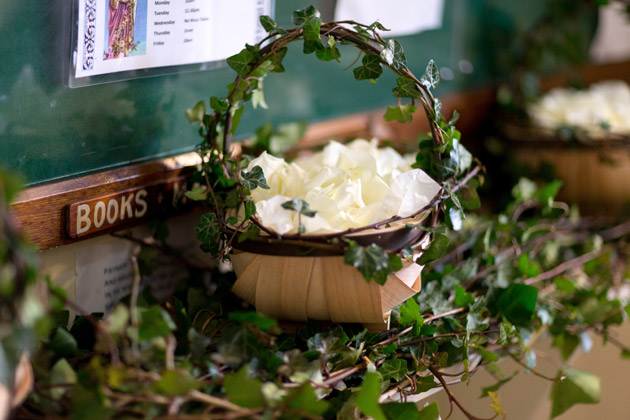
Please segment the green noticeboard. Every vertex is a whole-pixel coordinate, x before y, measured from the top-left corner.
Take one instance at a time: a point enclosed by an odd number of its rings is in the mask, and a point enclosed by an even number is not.
[[[0,165],[22,172],[30,185],[37,185],[139,162],[191,151],[200,139],[185,117],[185,110],[200,100],[226,94],[226,84],[234,78],[232,70],[226,67],[205,71],[184,72],[145,78],[143,71],[137,71],[130,80],[76,88],[67,87],[71,39],[68,25],[72,25],[72,0],[0,0],[0,128]],[[450,79],[443,82],[438,93],[476,87],[490,82],[495,71],[491,65],[493,27],[512,34],[525,27],[540,13],[545,1],[521,2],[445,0],[442,28],[399,39],[408,55],[410,68],[420,75],[429,59],[434,59]],[[374,85],[367,82],[348,82],[353,78],[352,71],[341,71],[355,59],[354,54],[345,54],[342,62],[323,63],[298,51],[290,51],[285,62],[286,74],[271,74],[264,82],[268,110],[247,109],[236,137],[244,138],[267,120],[277,123],[300,120],[314,122],[377,108],[390,104],[394,100],[388,87],[394,84],[393,80],[384,80]],[[307,6],[310,2],[276,0],[275,17],[280,25],[291,26],[290,18],[292,10]],[[314,5],[324,11],[335,2],[315,0]]]

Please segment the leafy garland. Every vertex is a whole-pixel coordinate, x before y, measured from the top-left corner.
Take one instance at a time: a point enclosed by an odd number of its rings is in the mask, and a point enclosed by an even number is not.
[[[135,277],[132,295],[116,306],[107,317],[87,314],[58,288],[48,285],[50,308],[46,314],[38,305],[18,305],[22,310],[14,311],[17,302],[26,302],[26,288],[0,289],[3,354],[18,354],[20,349],[34,349],[31,360],[36,379],[34,391],[15,414],[20,418],[58,418],[91,419],[129,418],[184,419],[265,418],[355,418],[436,420],[440,414],[436,403],[420,408],[411,403],[393,401],[437,387],[444,388],[452,405],[446,419],[456,406],[468,419],[478,419],[459,402],[450,389],[453,383],[467,380],[482,366],[498,378],[496,384],[482,390],[497,414],[504,417],[497,391],[514,376],[505,376],[498,365],[501,358],[511,358],[542,379],[552,381],[552,418],[576,404],[599,401],[599,378],[561,365],[556,376],[548,377],[536,371],[536,359],[547,356],[532,348],[531,336],[546,329],[566,360],[580,344],[586,349],[592,333],[619,347],[623,357],[630,357],[630,349],[610,334],[609,327],[621,324],[630,314],[630,304],[610,294],[611,286],[627,285],[630,223],[579,217],[575,210],[554,200],[560,182],[538,186],[523,178],[513,190],[511,203],[496,217],[469,215],[463,220],[451,215],[448,223],[455,229],[431,228],[434,245],[424,253],[425,271],[422,292],[399,307],[393,315],[391,330],[372,334],[353,324],[327,326],[312,322],[293,334],[281,332],[276,321],[246,309],[230,292],[234,273],[212,272],[212,288],[208,289],[205,273],[191,266],[189,280],[164,302],[156,302],[148,291],[142,292],[140,272]],[[33,258],[14,232],[4,206],[0,206],[1,232],[9,247],[2,248],[2,273],[11,273],[1,284],[33,284],[35,271],[7,270]],[[478,178],[471,178],[444,204],[447,214],[459,215],[455,200],[465,209],[479,208]],[[146,267],[157,245],[146,242],[138,266]],[[460,366],[461,372],[454,379],[441,371],[446,366]],[[235,164],[217,153],[218,169]],[[69,329],[67,306],[78,314]],[[12,390],[13,378],[1,378],[2,384]],[[231,190],[216,189],[217,202]],[[433,156],[433,146],[420,156]],[[5,364],[11,373],[17,361]],[[208,177],[224,178],[207,170]],[[158,249],[172,252],[160,244]]]
[[[245,103],[251,100],[254,106],[264,104],[263,79],[268,73],[285,71],[282,63],[291,42],[302,41],[304,54],[313,54],[322,61],[338,61],[341,55],[338,45],[352,45],[360,51],[355,63],[361,61],[352,71],[356,80],[377,80],[383,71],[383,67],[389,68],[398,76],[392,92],[399,100],[398,106],[389,106],[384,116],[385,120],[409,123],[420,102],[431,125],[430,137],[421,142],[414,167],[421,168],[434,178],[442,181],[443,190],[437,199],[416,214],[433,210],[432,227],[438,222],[437,216],[446,207],[455,209],[449,214],[459,220],[464,217],[458,191],[464,188],[471,191],[481,167],[473,165],[472,155],[459,143],[460,134],[454,125],[458,117],[457,112],[448,122],[441,113],[442,104],[430,91],[438,86],[440,79],[438,68],[431,60],[422,77],[417,79],[408,68],[402,46],[395,40],[384,41],[377,30],[386,30],[379,22],[367,25],[351,21],[322,23],[319,13],[313,6],[293,12],[293,23],[300,26],[290,29],[282,28],[268,16],[261,17],[261,24],[270,34],[255,46],[249,45],[226,61],[237,74],[236,80],[228,86],[227,97],[211,97],[209,103],[211,114],[206,113],[206,105],[203,100],[187,111],[188,120],[200,124],[199,133],[204,139],[198,149],[203,164],[197,180],[202,184],[187,193],[188,198],[206,203],[212,210],[202,218],[196,230],[203,250],[220,257],[232,246],[237,247],[247,246],[242,242],[276,243],[284,241],[304,249],[323,249],[345,255],[345,262],[359,269],[367,280],[374,279],[382,284],[388,275],[402,267],[399,249],[387,250],[377,244],[362,246],[346,235],[385,226],[402,218],[394,217],[372,225],[327,235],[308,235],[301,224],[299,233],[281,235],[262,225],[256,215],[254,202],[248,197],[254,188],[268,188],[262,169],[256,165],[248,172],[243,170],[249,160],[247,156],[232,156],[231,137],[237,128],[244,110]],[[311,217],[315,214],[303,200],[295,199],[284,204],[285,208],[296,211],[299,217]],[[244,216],[241,220],[233,214],[242,206]],[[410,98],[411,104],[402,105],[402,98]],[[410,254],[412,249],[408,246],[405,255]]]

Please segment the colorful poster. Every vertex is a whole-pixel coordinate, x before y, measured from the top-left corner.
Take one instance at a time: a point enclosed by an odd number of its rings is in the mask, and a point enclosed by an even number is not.
[[[246,43],[253,44],[260,41],[266,34],[259,22],[260,15],[271,15],[273,0],[233,0],[229,2],[218,0],[79,0],[78,17],[77,45],[74,65],[76,78],[108,74],[125,71],[210,62],[222,60],[240,51]]]

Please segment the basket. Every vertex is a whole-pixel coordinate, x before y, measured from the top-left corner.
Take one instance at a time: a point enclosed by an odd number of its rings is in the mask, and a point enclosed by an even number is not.
[[[238,279],[231,291],[261,312],[276,319],[300,322],[311,320],[330,321],[337,323],[362,323],[369,331],[382,331],[388,329],[391,309],[420,291],[422,266],[405,260],[402,269],[391,275],[382,286],[373,281],[367,282],[356,268],[346,264],[342,255],[332,247],[327,248],[328,238],[323,235],[303,235],[299,242],[285,241],[279,242],[267,237],[246,241],[238,245],[229,256]],[[396,226],[370,230],[360,234],[348,235],[361,246],[376,243],[388,251],[398,251],[407,244],[422,241],[423,231],[409,227],[404,223]],[[422,223],[431,212],[427,210],[405,222]]]
[[[383,286],[374,281],[366,282],[359,270],[344,263],[344,248],[348,246],[340,237],[350,239],[363,247],[374,243],[390,253],[398,253],[407,245],[428,245],[430,232],[408,226],[409,218],[396,216],[369,226],[345,231],[340,233],[319,235],[295,234],[280,235],[259,224],[264,234],[239,242],[242,231],[228,225],[224,231],[232,247],[229,257],[237,277],[232,290],[238,296],[255,306],[257,310],[276,319],[303,322],[310,320],[356,323],[362,323],[371,330],[383,330],[388,328],[389,314],[394,307],[420,291],[422,267],[412,262],[404,263],[402,270],[390,275]],[[431,95],[430,88],[437,86],[438,70],[434,63],[430,62],[422,81],[414,76],[400,60],[404,60],[401,47],[393,41],[385,41],[379,36],[368,40],[365,30],[359,33],[336,23],[321,23],[319,34],[341,42],[354,45],[365,55],[363,63],[368,63],[376,57],[378,61],[401,78],[406,90],[398,96],[404,96],[421,105],[428,120],[435,148],[445,144],[440,111],[442,104]],[[228,110],[246,96],[239,88],[256,84],[258,79],[250,75],[265,60],[270,64],[286,53],[286,44],[302,36],[308,37],[301,27],[276,33],[272,31],[255,55],[258,61],[243,66],[239,64],[243,59],[255,56],[247,49],[232,58],[238,75],[225,101]],[[206,134],[206,144],[216,148],[217,140],[214,129],[219,123],[223,128],[223,156],[233,156],[231,144],[232,113],[220,111],[216,106],[214,116],[207,120],[202,118],[202,126],[209,128]],[[435,225],[443,205],[438,192],[428,205],[409,217],[414,224]]]
[[[579,138],[570,142],[559,138],[555,131],[538,127],[512,125],[505,128],[505,134],[511,141],[511,147],[515,161],[537,173],[543,164],[553,165],[555,176],[563,181],[563,187],[558,196],[561,200],[578,204],[589,213],[604,213],[617,212],[630,201],[630,137],[618,135],[601,138]]]

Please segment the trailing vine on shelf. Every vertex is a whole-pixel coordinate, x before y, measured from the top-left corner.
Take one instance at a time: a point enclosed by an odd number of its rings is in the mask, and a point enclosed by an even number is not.
[[[276,321],[253,311],[230,292],[235,274],[217,267],[211,274],[189,265],[189,276],[170,297],[158,303],[142,285],[142,277],[159,251],[178,254],[161,242],[129,238],[142,244],[131,295],[115,306],[109,314],[89,314],[53,285],[47,284],[50,306],[34,305],[22,292],[35,283],[35,273],[24,262],[31,258],[9,220],[0,190],[0,287],[0,356],[27,353],[35,376],[35,386],[25,402],[13,410],[14,417],[95,420],[120,418],[183,419],[318,419],[435,420],[448,418],[456,408],[468,419],[480,419],[452,392],[452,384],[469,381],[483,367],[496,378],[496,383],[481,390],[496,416],[506,417],[499,396],[499,389],[515,377],[502,371],[500,360],[509,358],[551,385],[552,418],[579,404],[599,401],[600,378],[562,364],[580,347],[587,352],[595,336],[619,348],[622,358],[630,358],[630,348],[616,337],[613,327],[627,321],[630,311],[627,291],[630,287],[630,222],[581,217],[577,210],[555,200],[561,182],[539,185],[522,178],[512,191],[509,205],[496,216],[470,213],[479,207],[480,168],[459,144],[459,136],[451,122],[445,122],[428,88],[438,82],[432,63],[424,77],[413,81],[419,100],[433,122],[433,140],[421,141],[416,164],[442,179],[444,190],[436,202],[448,216],[446,225],[421,228],[432,234],[432,244],[417,262],[425,265],[422,291],[393,311],[390,330],[372,334],[359,325],[311,322],[294,332],[282,332]],[[229,137],[245,100],[262,88],[260,67],[280,69],[278,60],[263,66],[259,59],[273,57],[271,44],[248,47],[229,61],[241,73],[228,98],[211,98],[212,115],[199,104],[187,115],[201,124],[203,169],[197,175],[204,186],[188,191],[189,198],[208,202],[212,208],[196,231],[206,250],[219,257],[235,235],[225,209],[250,206],[247,191],[265,184],[258,171],[242,172],[242,162],[229,154]],[[351,31],[336,24],[321,24],[317,12],[311,8],[295,12],[296,29],[282,29],[267,17],[262,20],[272,39],[302,39],[305,49],[324,59],[339,56],[335,45],[352,36],[369,46],[376,42],[386,54],[367,48],[356,75],[376,77],[380,66],[390,66],[403,74],[398,88],[408,85],[403,49],[371,32],[379,25],[357,25]],[[555,376],[540,372],[536,360],[551,356],[536,350],[533,338],[545,330],[562,355]],[[435,402],[421,407],[405,399],[435,388],[444,388],[450,404],[442,413]],[[307,216],[309,209],[301,202],[286,204]],[[14,357],[0,360],[12,373],[18,360]],[[13,378],[0,375],[0,384],[13,390]],[[280,239],[300,243],[307,235]],[[402,105],[387,113],[404,116]],[[329,237],[330,245],[351,246]],[[70,326],[68,307],[77,314]],[[322,42],[322,36],[333,34],[333,41]],[[460,208],[470,212],[462,218]],[[446,374],[445,367],[457,370]]]

